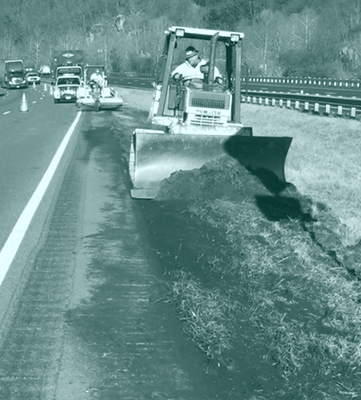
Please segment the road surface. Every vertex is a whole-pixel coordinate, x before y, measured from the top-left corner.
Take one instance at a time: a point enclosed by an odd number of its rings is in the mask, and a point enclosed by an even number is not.
[[[117,133],[132,130],[146,112],[139,113],[128,101],[121,112],[78,113],[74,104],[54,104],[50,95],[40,88],[12,91],[0,100],[0,165],[2,173],[0,180],[0,249],[0,270],[4,276],[0,288],[0,399],[15,400],[79,400],[100,399],[104,400],[179,399],[190,400],[238,398],[236,376],[215,366],[208,368],[205,356],[183,333],[181,322],[171,304],[164,302],[164,279],[162,266],[158,265],[147,240],[146,228],[142,213],[142,202],[133,201],[129,195],[130,183]],[[29,112],[20,112],[19,108],[24,92],[29,106]],[[63,152],[55,168],[53,162],[61,147]],[[38,205],[34,212],[33,205],[37,200]],[[53,175],[47,175],[50,167]]]

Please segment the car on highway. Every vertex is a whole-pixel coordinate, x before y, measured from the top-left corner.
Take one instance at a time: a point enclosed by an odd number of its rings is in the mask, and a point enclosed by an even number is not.
[[[65,74],[58,77],[55,83],[54,88],[53,95],[54,99],[54,103],[65,102],[76,102],[77,98],[77,90],[81,85],[81,81],[79,76],[69,74]]]
[[[40,84],[41,80],[40,76],[35,72],[28,72],[26,76],[26,80],[29,85],[34,83],[35,81],[35,84]]]

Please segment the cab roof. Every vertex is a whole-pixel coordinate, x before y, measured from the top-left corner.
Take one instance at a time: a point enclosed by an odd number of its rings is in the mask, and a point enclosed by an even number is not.
[[[215,34],[219,33],[218,40],[220,41],[224,41],[226,42],[230,40],[233,35],[238,35],[240,41],[244,38],[244,33],[240,32],[233,31],[213,30],[208,29],[194,28],[178,26],[173,26],[168,28],[169,29],[165,32],[169,34],[173,33],[180,37],[195,39],[208,40],[212,38]],[[180,33],[183,31],[183,34]]]
[[[72,74],[68,73],[70,74],[63,74],[58,76],[58,79],[67,78],[75,78],[79,79],[81,78],[77,75]]]

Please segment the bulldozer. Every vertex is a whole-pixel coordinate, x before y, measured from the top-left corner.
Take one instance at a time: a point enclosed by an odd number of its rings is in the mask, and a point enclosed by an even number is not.
[[[102,65],[86,65],[84,68],[83,84],[78,88],[76,106],[83,111],[90,111],[111,110],[117,110],[121,108],[123,104],[123,100],[114,89],[107,86],[107,78],[105,74],[105,67]],[[91,74],[97,70],[101,71],[102,83],[100,84],[91,80]]]
[[[252,172],[266,171],[282,182],[286,182],[284,169],[286,157],[292,141],[291,137],[254,136],[252,128],[242,126],[241,119],[241,45],[244,34],[239,32],[173,26],[166,30],[164,48],[158,79],[154,84],[155,89],[148,119],[152,122],[152,129],[135,129],[132,136],[129,160],[129,172],[132,183],[131,197],[137,199],[152,199],[156,197],[161,181],[167,178],[174,172],[181,170],[189,170],[202,167],[205,163],[224,154],[232,156]],[[178,48],[190,41],[203,43],[209,50],[209,61],[200,67],[203,74],[202,79],[181,80],[175,81],[171,76],[174,65],[174,59]],[[217,52],[223,53],[224,69],[221,82],[215,80]]]

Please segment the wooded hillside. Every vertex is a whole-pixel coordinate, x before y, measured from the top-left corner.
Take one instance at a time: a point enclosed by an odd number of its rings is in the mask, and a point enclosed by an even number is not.
[[[173,25],[241,31],[245,33],[243,57],[244,64],[253,75],[281,76],[310,76],[344,78],[361,78],[361,61],[360,57],[361,41],[361,0],[181,0],[65,0],[0,0],[0,59],[21,58],[27,63],[39,67],[44,64],[49,66],[53,50],[84,49],[89,63],[105,63],[109,71],[118,72],[133,71],[141,73],[154,73],[162,51],[164,30]]]

